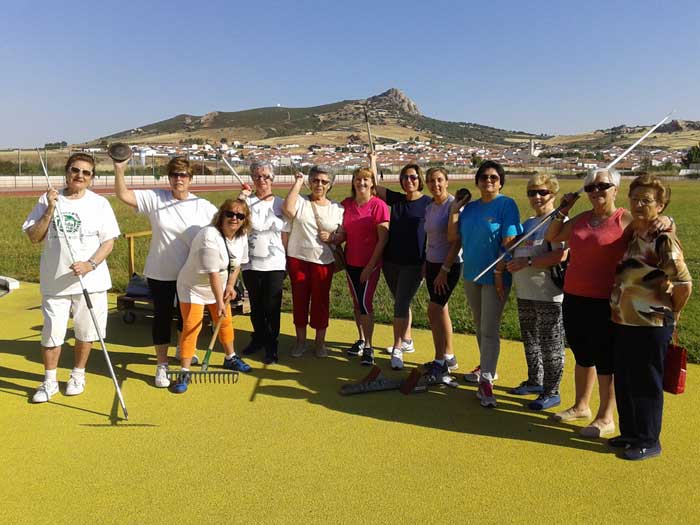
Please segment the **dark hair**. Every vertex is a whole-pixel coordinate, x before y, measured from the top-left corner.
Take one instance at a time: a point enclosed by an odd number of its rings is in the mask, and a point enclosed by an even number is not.
[[[637,188],[647,188],[654,191],[657,203],[662,205],[664,210],[670,202],[671,196],[671,190],[660,178],[647,174],[643,175],[639,176],[632,181],[629,188],[628,196],[631,196],[632,192]]]
[[[168,177],[174,173],[187,173],[190,179],[193,177],[193,173],[191,165],[188,158],[184,156],[176,156],[171,159],[168,164],[167,169]]]
[[[492,168],[496,170],[498,174],[500,182],[502,188],[505,184],[505,171],[502,165],[495,161],[491,160],[487,160],[481,163],[475,175],[475,184],[478,185],[479,179],[483,177],[485,171]]]
[[[403,181],[407,176],[407,171],[411,169],[415,171],[418,176],[419,183],[418,190],[422,192],[424,187],[424,179],[423,175],[422,170],[418,164],[413,163],[405,165],[401,170],[399,177],[401,188],[405,191],[403,187]]]
[[[431,167],[426,173],[426,182],[430,182],[431,178],[435,173],[439,173],[443,175],[446,181],[447,179],[448,181],[448,173],[445,167]]]
[[[69,156],[66,162],[64,171],[67,173],[70,168],[75,161],[83,161],[88,163],[92,165],[93,177],[95,174],[95,161],[94,157],[88,154],[82,152],[78,152]]]
[[[225,216],[223,212],[229,210],[233,205],[237,204],[244,210],[245,218],[240,228],[235,232],[234,237],[239,237],[247,233],[251,229],[250,216],[250,210],[245,200],[229,198],[222,203],[213,218],[211,224],[223,235],[222,226]]]

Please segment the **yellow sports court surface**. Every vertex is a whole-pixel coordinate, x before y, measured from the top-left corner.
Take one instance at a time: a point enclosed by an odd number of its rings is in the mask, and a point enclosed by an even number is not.
[[[71,398],[62,394],[72,366],[72,338],[65,344],[58,375],[62,391],[43,405],[28,402],[43,376],[39,347],[41,325],[40,296],[37,284],[22,283],[21,288],[0,299],[4,341],[0,344],[1,480],[3,522],[10,523],[221,523],[409,523],[428,522],[505,523],[552,522],[696,523],[700,474],[698,366],[690,365],[687,392],[680,396],[666,395],[661,457],[640,462],[619,460],[602,441],[582,439],[576,431],[586,422],[555,423],[525,407],[528,399],[506,394],[527,375],[521,343],[503,342],[496,390],[499,406],[488,411],[475,400],[475,388],[463,382],[460,376],[478,362],[475,338],[461,334],[455,337],[460,387],[404,396],[398,390],[344,397],[337,393],[342,383],[360,379],[369,371],[343,352],[355,339],[354,323],[332,319],[328,334],[331,357],[317,360],[310,351],[298,360],[287,356],[294,342],[291,316],[283,313],[280,364],[264,367],[258,355],[248,360],[255,370],[235,384],[193,384],[184,396],[153,387],[155,360],[150,343],[150,320],[140,313],[135,324],[125,325],[116,309],[110,317],[107,344],[130,413],[124,422],[98,344],[89,361],[86,393]],[[416,353],[405,355],[409,370],[391,372],[388,356],[379,355],[378,363],[389,377],[398,377],[432,357],[432,338],[428,331],[414,330]],[[236,349],[246,345],[251,329],[248,316],[235,317]],[[567,352],[562,408],[573,400],[572,355]],[[374,343],[380,347],[391,343],[390,327],[378,325]],[[216,351],[211,362],[217,369],[223,357]],[[205,331],[197,348],[205,348],[209,332]]]

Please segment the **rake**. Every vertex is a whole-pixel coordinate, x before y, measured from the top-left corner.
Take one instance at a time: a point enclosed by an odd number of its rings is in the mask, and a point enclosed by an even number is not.
[[[183,374],[189,374],[190,379],[190,383],[202,383],[235,384],[238,380],[238,372],[230,370],[209,370],[209,362],[216,339],[222,323],[224,319],[223,315],[217,322],[205,355],[205,357],[201,366],[201,370],[184,372],[180,370],[168,371],[167,375],[170,381],[174,382],[178,381]]]

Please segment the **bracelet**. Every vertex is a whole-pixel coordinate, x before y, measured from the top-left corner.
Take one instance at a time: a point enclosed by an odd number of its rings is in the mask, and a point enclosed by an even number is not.
[[[441,267],[441,270],[447,273],[451,272],[450,271],[450,268],[443,264]]]
[[[91,257],[87,262],[91,265],[92,269],[92,270],[96,270],[97,264]]]

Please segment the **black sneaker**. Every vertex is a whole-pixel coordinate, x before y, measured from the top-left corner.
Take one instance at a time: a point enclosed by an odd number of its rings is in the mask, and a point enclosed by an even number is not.
[[[446,363],[441,364],[434,360],[433,361],[425,365],[425,375],[435,378],[435,380],[443,380],[444,377],[448,375],[448,367]]]
[[[361,363],[364,366],[374,366],[373,349],[370,347],[364,347],[362,352],[362,356]]]
[[[345,352],[349,356],[358,356],[362,354],[363,352],[364,347],[365,343],[363,340],[358,340],[351,346],[352,347]]]

